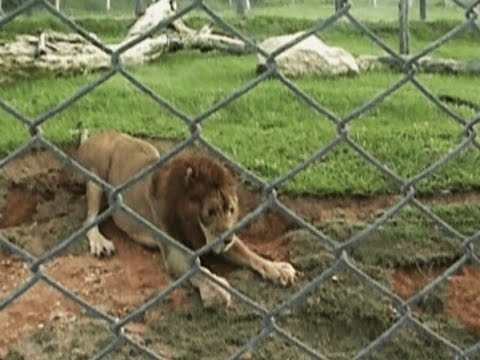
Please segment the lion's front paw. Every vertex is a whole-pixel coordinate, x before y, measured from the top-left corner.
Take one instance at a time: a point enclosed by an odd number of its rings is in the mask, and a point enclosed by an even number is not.
[[[86,234],[89,240],[90,250],[91,254],[96,255],[94,256],[100,257],[104,255],[107,256],[114,254],[115,250],[114,244],[109,240],[104,237],[99,231],[97,227],[95,227]]]
[[[231,303],[231,297],[230,293],[217,284],[210,280],[205,278],[203,282],[198,287],[203,304],[206,307],[216,307],[220,306],[225,307],[230,307]],[[217,280],[229,288],[229,283],[224,278],[211,274]]]
[[[283,286],[290,285],[294,283],[297,277],[297,273],[295,269],[291,264],[287,262],[282,262],[268,261],[262,266],[262,270],[261,272],[262,276],[278,283],[282,284]]]

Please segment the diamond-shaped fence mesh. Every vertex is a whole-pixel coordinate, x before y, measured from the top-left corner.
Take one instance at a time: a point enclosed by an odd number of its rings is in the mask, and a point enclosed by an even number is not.
[[[108,194],[109,207],[93,221],[86,223],[62,242],[39,257],[35,257],[10,242],[0,234],[0,245],[19,257],[29,265],[31,277],[0,302],[1,312],[39,282],[46,283],[80,306],[109,323],[114,340],[95,354],[94,359],[105,358],[127,343],[151,359],[164,359],[123,332],[125,326],[139,318],[147,311],[163,301],[176,289],[184,285],[191,277],[200,272],[227,291],[240,302],[263,318],[263,329],[240,348],[231,358],[238,359],[261,344],[269,335],[274,334],[296,346],[313,359],[326,359],[317,349],[312,349],[280,326],[276,320],[281,313],[300,302],[340,270],[347,270],[379,296],[388,297],[396,307],[399,316],[393,325],[370,344],[358,352],[356,358],[367,357],[393,339],[399,331],[407,325],[443,344],[451,353],[453,358],[470,359],[480,354],[480,342],[467,349],[461,349],[417,319],[411,309],[425,296],[435,291],[452,274],[469,262],[479,264],[480,260],[473,250],[475,243],[480,242],[480,232],[469,237],[456,230],[436,215],[416,197],[416,186],[422,180],[431,176],[469,147],[480,149],[474,126],[480,122],[479,113],[472,119],[465,119],[450,111],[416,76],[419,59],[435,50],[469,27],[479,30],[478,17],[479,0],[469,5],[454,0],[465,12],[464,22],[407,60],[386,44],[350,13],[350,3],[344,2],[337,12],[270,54],[266,53],[251,40],[243,35],[201,0],[195,0],[141,36],[113,51],[60,12],[48,0],[30,0],[0,19],[0,28],[34,6],[42,5],[52,14],[111,57],[111,68],[99,78],[56,107],[35,119],[31,119],[17,111],[0,99],[0,107],[29,129],[31,137],[25,144],[0,160],[0,169],[21,155],[38,146],[44,147],[63,162],[97,184]],[[188,126],[191,136],[163,156],[155,163],[119,186],[113,187],[83,167],[42,135],[42,125],[86,95],[114,75],[120,75]],[[191,118],[169,104],[143,84],[122,66],[120,54],[194,9],[204,11],[219,25],[244,41],[247,45],[266,57],[267,70],[246,85],[195,118]],[[43,265],[52,260],[71,244],[81,239],[87,231],[107,218],[116,210],[122,210],[135,220],[151,230],[159,240],[177,248],[191,257],[191,268],[167,288],[124,318],[117,319],[92,306],[57,282],[43,271]],[[266,199],[220,238],[194,252],[182,245],[137,214],[123,202],[121,192],[148,174],[156,170],[194,142],[204,145],[244,178],[262,188]],[[202,137],[202,123],[215,113],[239,98],[267,79],[274,77],[320,115],[325,117],[336,126],[337,135],[333,141],[317,151],[299,165],[270,183],[264,181],[231,159]],[[199,257],[208,252],[215,246],[260,217],[269,210],[275,210],[309,232],[329,249],[334,258],[333,265],[273,309],[267,309],[240,292],[221,283],[200,267]],[[342,18],[347,20],[403,65],[404,76],[394,84],[344,117],[338,117],[304,92],[276,68],[275,57],[307,37],[332,25]],[[403,192],[403,198],[369,226],[342,243],[335,241],[298,216],[277,198],[277,190],[298,174],[304,171],[319,159],[336,149],[341,144],[349,146],[355,153],[376,168]],[[349,124],[396,92],[407,84],[412,84],[430,101],[464,128],[464,138],[445,156],[411,178],[404,178],[387,167],[364,149],[349,136]],[[407,204],[415,207],[457,240],[463,255],[444,272],[409,300],[404,301],[384,286],[360,270],[348,256],[347,250],[358,246],[373,232],[399,213]]]

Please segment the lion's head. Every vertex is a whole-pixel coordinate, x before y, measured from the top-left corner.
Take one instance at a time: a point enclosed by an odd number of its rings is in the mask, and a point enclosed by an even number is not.
[[[187,153],[171,161],[165,188],[166,203],[168,207],[165,224],[170,235],[193,249],[197,249],[206,244],[214,241],[223,233],[234,225],[238,218],[238,202],[235,179],[229,171],[219,162],[205,154],[193,153]],[[217,253],[226,250],[227,243],[214,248]]]

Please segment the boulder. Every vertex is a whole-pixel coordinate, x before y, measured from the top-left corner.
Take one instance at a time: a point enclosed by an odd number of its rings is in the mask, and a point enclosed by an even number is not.
[[[354,57],[348,52],[342,48],[338,47],[332,47],[327,45],[315,35],[312,35],[286,50],[276,57],[277,67],[284,75],[292,77],[303,75],[327,75],[332,76],[341,75],[358,74],[360,71],[357,63]],[[302,32],[292,34],[279,36],[268,38],[258,46],[269,54],[286,43],[299,36]],[[259,53],[258,57],[257,74],[266,70],[266,59]]]

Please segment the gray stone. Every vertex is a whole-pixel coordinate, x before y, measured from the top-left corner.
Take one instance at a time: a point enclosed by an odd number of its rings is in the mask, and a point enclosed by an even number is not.
[[[315,35],[311,35],[297,44],[282,53],[276,57],[277,67],[284,75],[294,77],[304,75],[327,75],[331,76],[357,74],[360,72],[358,65],[354,57],[348,52],[342,48],[338,47],[332,47],[327,45]],[[302,32],[297,33],[268,38],[258,46],[265,51],[270,53],[302,34]],[[266,62],[264,57],[260,54],[258,54],[257,74],[266,70]]]

